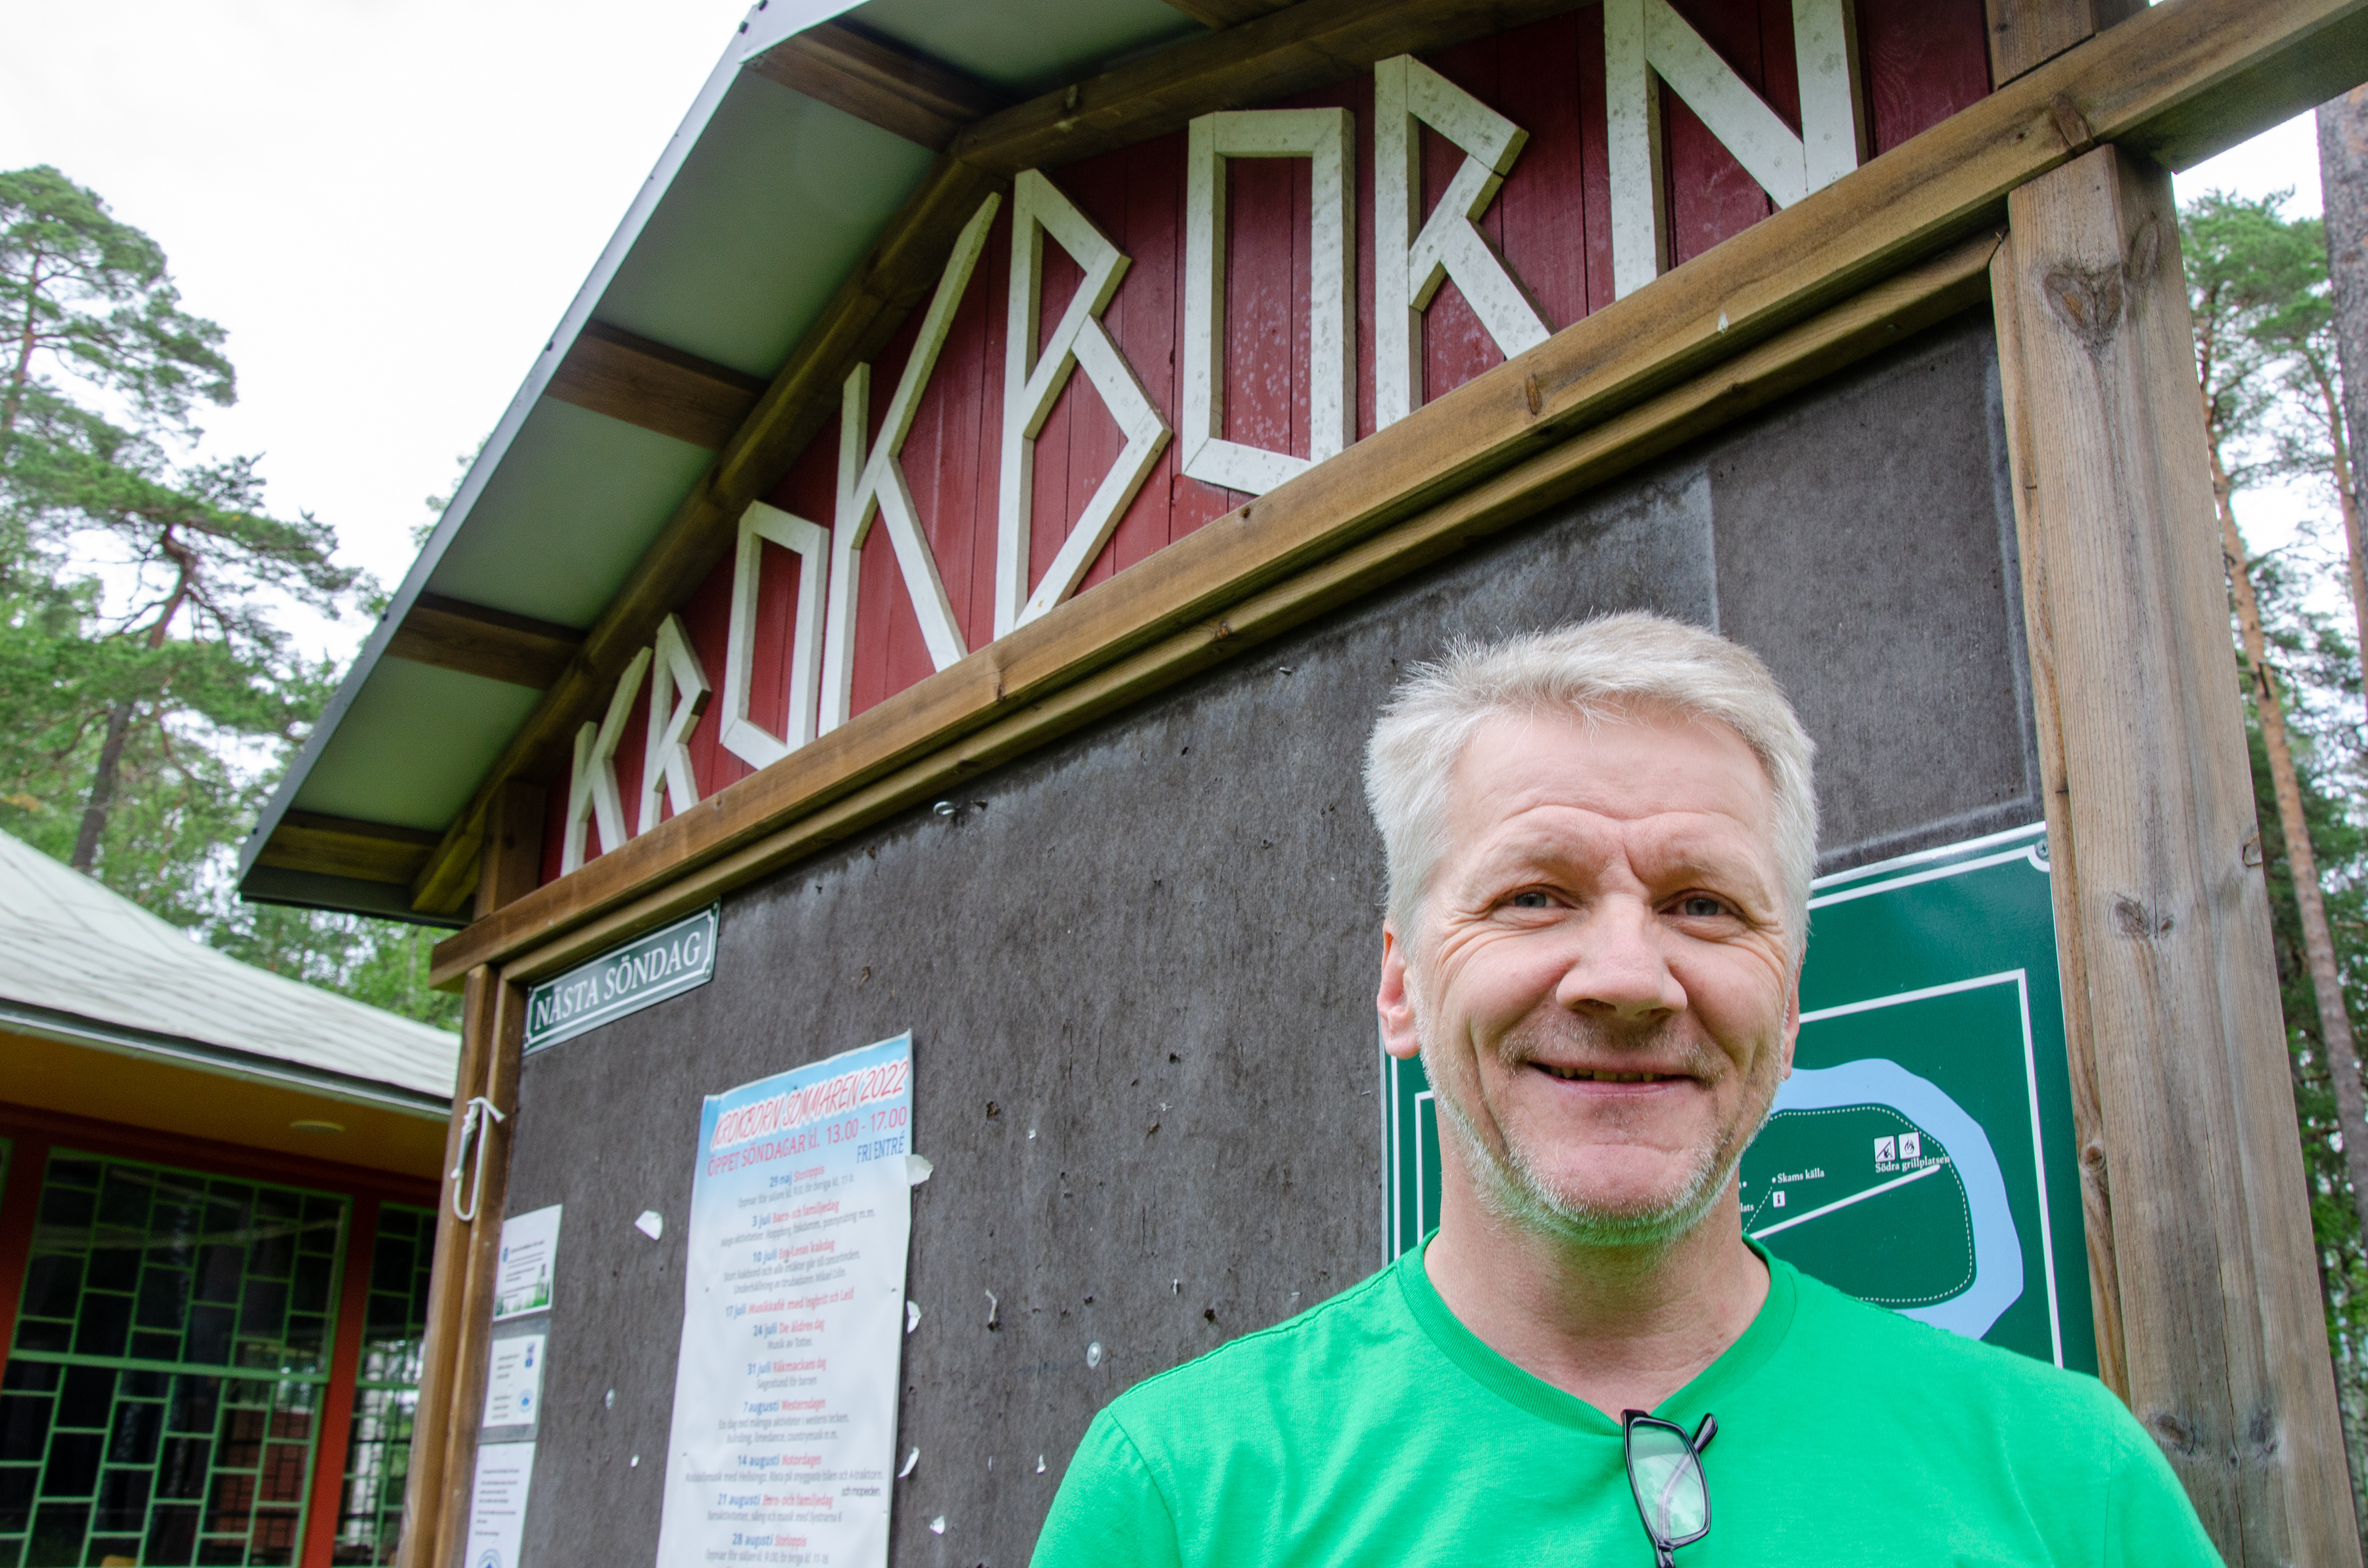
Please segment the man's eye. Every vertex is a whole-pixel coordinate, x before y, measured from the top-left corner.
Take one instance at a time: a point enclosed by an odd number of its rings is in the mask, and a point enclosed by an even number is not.
[[[1514,895],[1510,901],[1513,907],[1528,909],[1542,909],[1549,906],[1549,898],[1542,892],[1532,890],[1520,892]]]
[[[1720,901],[1709,895],[1690,895],[1681,901],[1679,908],[1682,915],[1690,918],[1714,918],[1728,914],[1727,907]]]

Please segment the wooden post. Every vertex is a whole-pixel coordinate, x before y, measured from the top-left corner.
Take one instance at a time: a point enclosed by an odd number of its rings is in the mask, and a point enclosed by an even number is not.
[[[2203,436],[2170,179],[2159,167],[2107,145],[2012,192],[2009,238],[1993,267],[2067,1017],[2078,1094],[2086,1099],[2082,1166],[2104,1371],[2169,1458],[2229,1564],[2360,1564],[2320,1301]]]
[[[460,1337],[460,1310],[465,1281],[470,1228],[454,1218],[452,1170],[458,1162],[460,1131],[467,1101],[483,1092],[495,1025],[495,997],[500,986],[490,965],[472,969],[465,983],[462,1016],[462,1047],[453,1091],[453,1107],[445,1150],[419,1385],[415,1408],[398,1568],[430,1568],[444,1486],[445,1437],[453,1409],[454,1355]]]
[[[479,879],[473,915],[480,918],[533,890],[539,883],[541,865],[546,793],[543,786],[515,778],[503,782],[489,803],[480,851]]]
[[[1986,0],[1992,85],[1999,87],[2103,29],[2145,9],[2147,0]]]
[[[482,1125],[479,1135],[488,1142],[486,1157],[468,1174],[475,1201],[475,1220],[468,1230],[450,1368],[450,1402],[443,1438],[439,1501],[435,1526],[435,1553],[408,1568],[461,1568],[469,1529],[474,1460],[487,1373],[493,1298],[497,1271],[514,1123],[507,1120]],[[487,989],[495,993],[483,1095],[507,1119],[515,1115],[527,994],[522,986],[488,976]]]
[[[381,1204],[375,1196],[357,1194],[352,1199],[330,1364],[331,1379],[324,1390],[316,1420],[318,1436],[299,1562],[302,1568],[332,1568],[367,1316],[370,1276]]]
[[[0,1187],[0,1372],[5,1372],[10,1346],[14,1341],[23,1281],[28,1271],[44,1181],[50,1145],[43,1137],[17,1136],[6,1163],[5,1187]]]

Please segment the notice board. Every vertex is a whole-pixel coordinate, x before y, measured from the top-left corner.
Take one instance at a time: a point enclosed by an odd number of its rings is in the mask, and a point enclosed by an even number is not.
[[[509,1202],[518,1212],[564,1200],[569,1241],[558,1256],[536,1480],[522,1534],[523,1564],[655,1561],[681,1332],[695,1145],[705,1096],[911,1030],[914,1149],[936,1173],[914,1189],[907,1290],[919,1313],[901,1349],[891,1562],[921,1564],[1024,1563],[1070,1454],[1095,1412],[1134,1382],[1320,1301],[1373,1271],[1386,1255],[1383,1107],[1373,1060],[1383,858],[1359,783],[1365,736],[1404,672],[1459,637],[1497,637],[1624,608],[1649,608],[1719,629],[1766,658],[1819,744],[1820,872],[1831,877],[2028,826],[2042,817],[1991,324],[1981,312],[1956,319],[1176,686],[1172,686],[723,899],[709,982],[534,1052],[521,1064]],[[2079,1229],[2050,1169],[2066,1362],[2080,1365]],[[1818,909],[1818,929],[1838,951],[1852,900]],[[1969,977],[1903,974],[1883,994]],[[1901,1190],[1918,1199],[1949,1189],[1943,1174]],[[2058,1009],[2032,980],[2034,1024]]]

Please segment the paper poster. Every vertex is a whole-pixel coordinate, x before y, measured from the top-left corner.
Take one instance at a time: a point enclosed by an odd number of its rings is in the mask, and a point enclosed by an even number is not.
[[[532,1426],[538,1423],[546,1335],[533,1335],[495,1340],[492,1345],[483,1427]]]
[[[687,1290],[656,1568],[707,1568],[715,1563],[800,1563],[820,1568],[882,1568],[886,1562],[911,1203],[911,1041],[908,1034],[707,1098],[701,1120],[689,1229]]]
[[[464,1568],[518,1568],[523,1521],[536,1444],[529,1442],[481,1445],[477,1453]]]
[[[551,1278],[563,1207],[553,1206],[505,1219],[502,1229],[493,1315],[495,1321],[546,1310],[551,1306]]]

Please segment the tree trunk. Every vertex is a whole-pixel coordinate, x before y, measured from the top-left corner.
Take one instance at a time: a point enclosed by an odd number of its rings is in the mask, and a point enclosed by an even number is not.
[[[2268,659],[2258,597],[2249,572],[2248,556],[2234,517],[2227,480],[2215,448],[2211,457],[2227,572],[2235,597],[2242,642],[2285,842],[2285,851],[2338,1109],[2345,1163],[2362,1236],[2368,1239],[2368,1102],[2323,899],[2276,679]]]
[[[116,791],[120,764],[133,715],[133,705],[127,700],[111,709],[90,792],[69,865],[85,874],[91,874]]]
[[[70,865],[77,870],[91,875],[117,790],[120,760],[137,705],[128,699],[112,708]],[[161,608],[143,639],[152,651],[165,645],[172,621],[188,593],[197,564],[194,555],[168,531],[160,544],[163,553],[175,562],[180,574],[173,593]]]
[[[2326,239],[2333,292],[2334,317],[2342,392],[2340,422],[2330,417],[2337,463],[2336,472],[2348,549],[2350,583],[2362,649],[2368,652],[2368,567],[2364,567],[2361,517],[2364,503],[2348,457],[2358,443],[2344,440],[2345,432],[2368,428],[2368,85],[2321,105],[2317,114]]]

